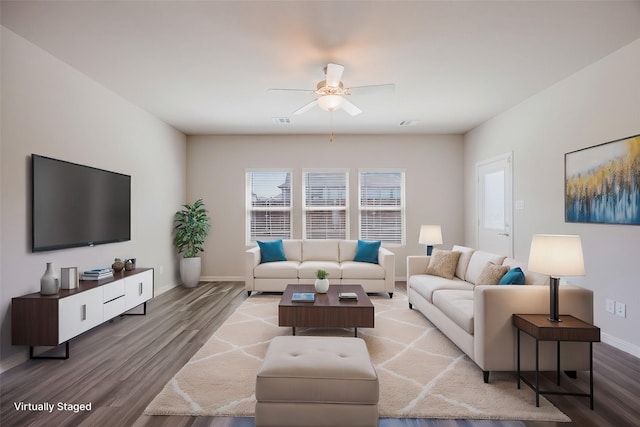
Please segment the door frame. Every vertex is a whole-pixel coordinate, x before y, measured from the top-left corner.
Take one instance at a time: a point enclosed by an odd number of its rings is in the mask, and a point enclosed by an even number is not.
[[[509,204],[505,204],[506,208],[505,217],[505,222],[509,227],[508,240],[508,254],[500,254],[509,257],[513,257],[514,251],[514,235],[513,212],[514,208],[513,201],[514,196],[513,175],[513,152],[510,151],[503,154],[477,162],[475,166],[476,184],[476,219],[475,223],[476,235],[476,246],[480,250],[480,225],[482,203],[481,198],[484,196],[480,194],[481,187],[480,182],[480,168],[487,165],[500,161],[507,161],[508,169],[505,173],[506,182],[508,188],[505,189],[505,194],[509,194],[511,200]]]

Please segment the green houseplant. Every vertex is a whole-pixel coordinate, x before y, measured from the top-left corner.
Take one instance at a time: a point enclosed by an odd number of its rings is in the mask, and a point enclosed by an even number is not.
[[[314,285],[317,293],[327,293],[329,286],[329,282],[327,278],[330,274],[326,271],[319,268],[316,272],[316,279]]]
[[[182,284],[186,287],[195,287],[199,281],[201,269],[201,259],[198,254],[204,251],[203,246],[211,226],[209,214],[201,198],[191,205],[187,204],[183,205],[183,209],[175,213],[174,221],[174,236],[173,243],[178,253],[182,255],[180,262],[180,273]]]

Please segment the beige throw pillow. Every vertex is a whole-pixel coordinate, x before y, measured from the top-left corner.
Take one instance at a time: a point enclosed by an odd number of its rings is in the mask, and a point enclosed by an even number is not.
[[[509,266],[497,265],[490,263],[485,266],[477,281],[476,285],[498,285],[500,280],[509,270]]]
[[[434,275],[450,279],[454,277],[460,253],[457,251],[450,251],[434,249],[426,270],[426,274]]]

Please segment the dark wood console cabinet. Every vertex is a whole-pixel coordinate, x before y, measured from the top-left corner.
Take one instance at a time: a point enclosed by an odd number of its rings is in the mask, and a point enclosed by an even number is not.
[[[30,358],[69,358],[69,340],[94,327],[99,325],[140,305],[144,305],[144,313],[146,313],[146,302],[154,297],[154,283],[153,268],[138,268],[131,271],[123,271],[115,274],[113,278],[99,281],[80,281],[77,289],[61,289],[57,295],[42,296],[39,292],[12,298],[11,314],[12,318],[12,345],[21,345],[30,346]],[[66,351],[64,357],[38,357],[33,355],[33,346],[57,346],[65,343]]]

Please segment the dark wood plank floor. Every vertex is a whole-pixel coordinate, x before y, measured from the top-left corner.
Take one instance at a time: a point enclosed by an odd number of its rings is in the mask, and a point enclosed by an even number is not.
[[[0,423],[3,427],[24,426],[165,426],[254,427],[254,418],[147,416],[142,413],[148,404],[171,378],[208,339],[220,325],[246,297],[243,284],[239,282],[200,283],[195,289],[175,288],[149,302],[147,316],[127,316],[118,318],[72,340],[70,359],[64,361],[52,360],[31,360],[0,375]],[[568,396],[550,396],[551,400],[572,419],[572,423],[471,420],[380,419],[380,427],[483,427],[640,426],[640,360],[605,344],[594,344],[594,356],[596,408],[591,412],[588,399]],[[15,402],[35,403],[92,403],[92,411],[75,413],[55,410],[51,413],[15,410]],[[577,380],[563,380],[563,386],[584,392],[588,390],[588,373],[580,373]],[[553,377],[550,373],[544,377],[544,388],[554,389]],[[401,292],[405,283],[398,282],[398,287]]]

